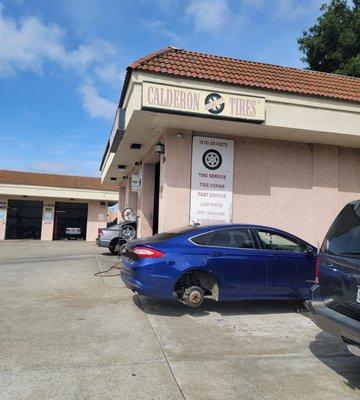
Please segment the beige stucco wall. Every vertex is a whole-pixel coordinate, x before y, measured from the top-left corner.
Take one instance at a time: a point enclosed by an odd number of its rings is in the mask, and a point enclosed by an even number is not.
[[[178,130],[174,131],[170,131],[164,134],[163,141],[165,145],[165,154],[161,161],[160,168],[159,222],[159,232],[161,232],[181,226],[186,226],[189,222],[190,194],[191,160],[192,142],[192,136],[191,132],[181,131]]]
[[[1,221],[0,219],[0,240],[2,240],[5,238],[6,224],[7,209],[1,209],[0,211],[4,212],[4,217]],[[7,204],[7,197],[0,196],[0,202],[6,202]]]
[[[146,163],[142,165],[142,183],[138,193],[137,212],[138,220],[137,233],[139,237],[145,237],[153,235],[153,218],[154,196],[155,165],[153,164]]]
[[[233,222],[259,224],[277,227],[293,233],[316,245],[322,241],[327,230],[341,208],[349,201],[360,198],[360,178],[358,172],[360,168],[360,149],[354,149],[328,145],[299,143],[293,142],[235,137],[233,204]],[[166,149],[165,162],[161,164],[161,176],[159,232],[188,224],[190,204],[191,148],[191,132],[182,132],[181,141],[177,137],[178,132],[168,132],[165,137]]]
[[[98,235],[98,228],[105,228],[107,224],[106,221],[107,207],[105,202],[105,205],[101,205],[101,202],[97,201],[89,201],[88,204],[88,215],[87,224],[86,241],[94,241]]]

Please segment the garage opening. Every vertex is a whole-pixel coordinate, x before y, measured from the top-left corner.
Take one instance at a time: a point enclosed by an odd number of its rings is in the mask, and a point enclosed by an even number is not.
[[[55,210],[53,240],[72,239],[80,239],[85,240],[86,238],[87,218],[88,214],[88,203],[55,202]]]
[[[5,239],[41,239],[42,216],[43,206],[43,201],[19,200],[8,200],[6,230],[5,235]]]

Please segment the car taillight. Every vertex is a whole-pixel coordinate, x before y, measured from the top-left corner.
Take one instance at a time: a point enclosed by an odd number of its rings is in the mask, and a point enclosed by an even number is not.
[[[140,246],[136,246],[131,249],[131,251],[132,253],[137,255],[140,258],[160,258],[164,256],[165,254],[164,252],[154,249],[148,247]]]
[[[315,282],[318,283],[319,283],[320,275],[320,258],[318,255],[316,259],[315,274]]]
[[[98,228],[98,236],[102,236],[103,234],[103,230],[100,228]]]

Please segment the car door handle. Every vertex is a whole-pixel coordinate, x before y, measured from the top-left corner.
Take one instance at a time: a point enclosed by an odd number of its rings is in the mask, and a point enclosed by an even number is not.
[[[215,257],[219,257],[224,255],[224,253],[222,252],[212,252],[211,251],[210,256]]]

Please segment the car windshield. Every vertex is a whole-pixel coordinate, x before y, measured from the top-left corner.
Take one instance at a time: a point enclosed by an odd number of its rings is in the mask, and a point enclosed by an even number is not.
[[[197,229],[196,227],[192,226],[187,226],[179,228],[176,229],[161,233],[155,235],[144,239],[145,241],[150,242],[157,242],[170,239],[179,235],[188,233],[193,231]]]
[[[108,227],[108,229],[115,230],[119,230],[120,226],[120,224],[114,224],[116,225],[112,225]]]
[[[352,204],[347,205],[341,212],[334,222],[327,235],[322,246],[322,252],[335,255],[340,255],[352,257],[360,257],[360,210],[357,206],[358,202],[355,206]]]

